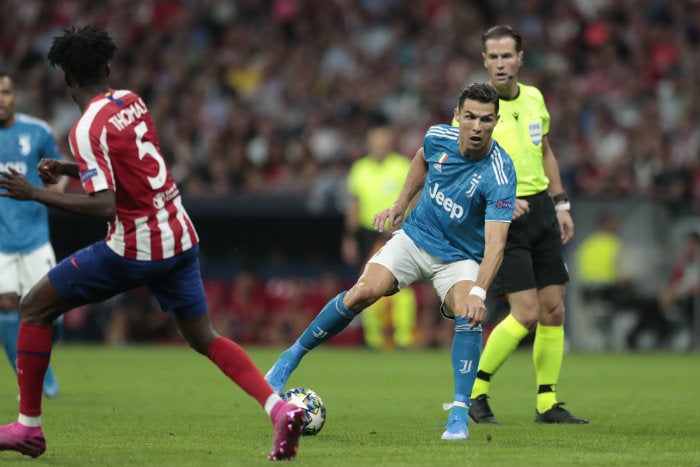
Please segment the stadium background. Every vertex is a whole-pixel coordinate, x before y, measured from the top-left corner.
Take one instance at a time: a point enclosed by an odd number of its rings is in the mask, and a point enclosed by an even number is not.
[[[575,247],[595,226],[596,218],[605,208],[619,214],[626,267],[640,296],[656,297],[687,232],[700,225],[700,2],[649,0],[490,1],[409,0],[266,0],[58,1],[2,0],[0,19],[0,67],[15,77],[19,94],[18,109],[48,120],[67,155],[66,135],[79,112],[63,88],[59,71],[49,69],[45,57],[51,40],[65,26],[90,24],[108,29],[121,47],[111,69],[114,84],[141,93],[150,108],[159,131],[162,148],[202,239],[202,261],[212,313],[221,330],[245,343],[273,345],[289,343],[326,300],[355,277],[340,261],[339,248],[345,197],[344,180],[350,163],[364,154],[364,135],[377,113],[387,117],[400,133],[399,151],[412,156],[429,124],[450,120],[455,98],[464,84],[487,79],[480,59],[480,34],[495,22],[515,25],[525,37],[525,63],[520,80],[542,89],[552,117],[551,140],[573,202],[577,238],[566,250],[572,272]],[[141,290],[96,306],[73,311],[66,317],[67,340],[95,340],[113,344],[140,341],[178,341],[173,326]],[[52,237],[58,258],[105,235],[104,225],[52,211]],[[578,291],[575,273],[568,296],[569,344],[575,348],[604,348]],[[450,327],[440,319],[432,291],[419,286],[419,346],[450,346]],[[605,322],[614,335],[613,350],[625,348],[624,333],[633,318],[617,309]],[[338,338],[337,343],[357,345],[361,337],[356,327]],[[237,303],[236,290],[253,287],[251,302]],[[700,324],[696,318],[694,333],[697,349]],[[492,320],[498,316],[498,303],[493,303]]]

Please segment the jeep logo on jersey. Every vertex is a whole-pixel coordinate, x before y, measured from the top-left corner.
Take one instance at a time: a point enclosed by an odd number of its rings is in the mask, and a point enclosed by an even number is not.
[[[21,155],[26,157],[30,154],[31,150],[31,136],[28,134],[20,134],[18,137],[18,142],[20,147],[20,151]]]
[[[532,123],[528,125],[529,131],[529,135],[532,142],[536,146],[540,144],[542,140],[542,127],[541,122],[535,122],[537,123]]]
[[[439,191],[439,184],[435,183],[433,187],[429,191],[430,197],[434,199],[437,204],[450,213],[450,218],[461,218],[463,214],[464,210],[463,206],[456,203],[450,198],[446,197],[443,192]]]

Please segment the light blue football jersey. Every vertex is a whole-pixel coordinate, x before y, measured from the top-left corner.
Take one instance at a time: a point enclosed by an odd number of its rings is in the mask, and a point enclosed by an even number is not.
[[[7,172],[9,166],[26,176],[29,182],[37,186],[43,186],[38,174],[37,167],[41,158],[61,159],[58,149],[47,122],[24,114],[16,113],[14,126],[7,128],[0,128],[0,171]],[[22,253],[31,251],[50,241],[47,209],[43,204],[32,201],[20,201],[0,196],[0,251],[7,253]]]
[[[491,149],[486,156],[478,160],[472,160],[461,155],[458,148],[459,129],[445,124],[438,124],[428,129],[424,138],[423,150],[429,168],[422,194],[416,206],[408,215],[403,225],[404,231],[416,244],[434,256],[446,261],[470,259],[480,263],[483,258],[485,243],[484,225],[488,221],[511,223],[516,197],[516,176],[512,161],[506,152],[493,140]]]

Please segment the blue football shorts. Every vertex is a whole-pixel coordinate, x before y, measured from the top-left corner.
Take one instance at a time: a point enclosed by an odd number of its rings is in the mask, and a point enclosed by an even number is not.
[[[207,313],[207,307],[198,258],[199,247],[195,246],[173,257],[160,260],[148,261],[127,259],[117,254],[102,241],[77,251],[63,260],[48,272],[48,278],[61,297],[67,302],[75,307],[103,301],[120,293],[144,286],[148,288],[158,301],[162,309],[170,313],[177,319],[191,319]]]

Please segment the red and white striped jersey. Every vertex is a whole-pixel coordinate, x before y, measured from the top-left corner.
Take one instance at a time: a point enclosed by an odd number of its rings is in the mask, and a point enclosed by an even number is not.
[[[81,182],[86,193],[90,194],[104,190],[113,190],[116,195],[116,220],[109,222],[106,242],[111,249],[125,258],[141,260],[157,260],[172,257],[198,244],[197,233],[182,204],[181,197],[161,154],[155,127],[145,104],[141,98],[130,90],[110,90],[92,100],[71,130],[69,138],[71,150],[78,164]]]

